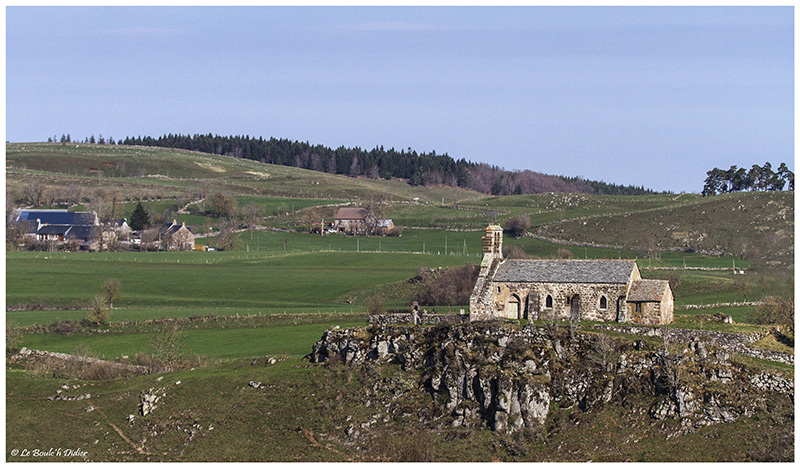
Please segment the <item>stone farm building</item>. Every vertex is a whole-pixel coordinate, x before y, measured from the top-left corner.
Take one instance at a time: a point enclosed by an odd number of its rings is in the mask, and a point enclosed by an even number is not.
[[[483,258],[478,279],[470,299],[470,320],[487,320],[495,318],[532,319],[553,317],[560,320],[616,321],[649,325],[659,325],[671,323],[673,319],[673,295],[667,280],[643,280],[634,260],[532,260],[502,259],[502,227],[493,225],[487,227],[483,240]]]
[[[338,210],[334,217],[334,224],[333,228],[340,233],[353,234],[371,234],[377,223],[377,219],[370,208],[356,207],[343,207]]]
[[[158,233],[158,240],[160,248],[167,250],[195,250],[195,237],[189,228],[186,227],[185,222],[179,224],[175,219],[170,223],[166,223],[159,228]]]

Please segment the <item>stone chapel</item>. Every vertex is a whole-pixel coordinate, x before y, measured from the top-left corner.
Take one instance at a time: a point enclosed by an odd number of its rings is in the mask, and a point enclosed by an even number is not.
[[[642,279],[635,260],[536,260],[504,259],[502,252],[502,226],[491,225],[486,228],[483,238],[483,254],[479,276],[470,299],[470,321],[500,318],[524,319],[553,318],[560,320],[614,321],[648,325],[660,325],[672,323],[674,298],[668,281]]]

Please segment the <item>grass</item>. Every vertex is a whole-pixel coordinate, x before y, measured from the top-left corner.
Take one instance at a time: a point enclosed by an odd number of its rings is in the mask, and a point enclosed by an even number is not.
[[[402,181],[357,179],[291,167],[265,164],[256,161],[166,148],[85,144],[34,143],[6,144],[7,182],[13,197],[29,179],[39,178],[52,189],[62,189],[76,184],[89,188],[101,187],[118,191],[131,201],[152,196],[182,198],[200,191],[199,186],[204,183],[206,190],[223,192],[242,197],[256,196],[353,200],[372,200],[383,199],[409,201],[416,197],[424,201],[439,202],[443,200],[447,203],[478,198],[482,195],[472,191],[449,187],[413,187]]]
[[[574,219],[548,225],[538,230],[542,235],[578,242],[591,242],[610,245],[621,245],[640,248],[692,248],[738,255],[745,253],[755,258],[768,257],[779,259],[791,254],[793,246],[793,192],[746,192],[694,199],[689,203],[604,216],[599,213],[590,219]]]
[[[212,358],[226,360],[268,355],[283,354],[299,358],[309,353],[314,342],[318,341],[324,330],[336,325],[343,327],[364,326],[365,320],[343,316],[340,320],[278,325],[274,326],[265,325],[248,328],[244,327],[194,329],[191,324],[185,326],[182,332],[185,336],[185,346],[184,351]],[[20,345],[35,349],[66,353],[72,353],[76,348],[86,346],[94,353],[106,359],[112,359],[127,355],[132,357],[137,353],[151,353],[151,340],[155,333],[155,328],[149,331],[133,332],[115,328],[109,333],[78,333],[66,336],[54,334],[25,334]]]
[[[222,363],[166,375],[160,384],[153,375],[102,382],[70,381],[92,396],[93,412],[86,401],[48,401],[64,381],[35,376],[12,365],[6,371],[7,447],[81,447],[92,461],[362,461],[370,454],[343,442],[347,426],[370,420],[378,409],[362,405],[366,381],[350,369],[308,365],[300,359],[328,327],[363,325],[364,302],[376,294],[385,298],[387,308],[402,307],[413,289],[406,280],[415,275],[419,266],[443,267],[480,262],[482,229],[490,222],[503,222],[510,216],[527,214],[544,235],[573,241],[627,246],[623,249],[569,246],[528,237],[504,240],[544,259],[565,248],[576,258],[635,258],[646,278],[671,278],[679,283],[675,289],[676,305],[758,300],[765,295],[793,295],[793,271],[740,257],[756,248],[791,259],[786,246],[793,248],[793,194],[735,194],[704,198],[694,194],[610,197],[575,194],[545,194],[493,197],[450,187],[412,187],[404,181],[356,179],[220,156],[157,148],[71,144],[7,144],[6,182],[12,203],[32,179],[56,191],[73,186],[117,192],[124,216],[129,217],[138,199],[156,214],[173,210],[204,192],[222,191],[235,197],[239,206],[257,204],[265,211],[267,227],[296,227],[304,219],[300,210],[349,200],[363,205],[382,199],[389,202],[384,215],[405,228],[402,238],[329,236],[259,230],[242,233],[237,250],[226,252],[57,253],[6,252],[6,304],[38,304],[65,308],[89,301],[108,277],[120,278],[124,287],[107,332],[79,332],[69,335],[28,333],[21,337],[20,346],[68,353],[80,346],[109,359],[148,351],[156,326],[139,323],[122,327],[120,321],[213,316],[257,316],[253,319],[189,322],[185,325],[186,349]],[[517,461],[570,460],[705,461],[740,460],[778,423],[750,418],[666,440],[650,419],[629,414],[625,407],[611,406],[593,414],[555,409],[543,433],[532,439],[513,439],[475,428],[422,433],[439,461]],[[749,306],[695,310],[677,309],[673,326],[748,333],[764,328],[747,323]],[[84,318],[86,310],[7,310],[6,322],[21,326]],[[675,248],[702,233],[701,248],[727,252],[720,256],[663,251],[657,260],[646,258],[647,238]],[[166,399],[150,417],[127,421],[145,392],[163,386]],[[735,361],[754,369],[793,376],[793,367],[735,355]],[[748,269],[744,277],[727,271],[657,270],[663,267],[732,267]],[[202,230],[217,220],[191,213],[177,218]],[[284,354],[290,358],[272,366],[250,365],[254,357]],[[735,324],[701,323],[697,315],[732,314]],[[757,346],[791,352],[785,344],[766,338]],[[407,438],[417,426],[404,423],[396,427]],[[252,389],[249,381],[263,382],[266,388]],[[332,215],[334,207],[314,209]],[[197,433],[189,443],[189,428]]]
[[[233,312],[238,309],[245,315],[254,311],[273,312],[342,309],[342,302],[362,290],[407,279],[415,275],[420,264],[431,267],[460,265],[471,259],[465,257],[427,254],[332,252],[279,254],[267,252],[224,252],[114,253],[43,253],[9,252],[6,260],[7,282],[7,305],[43,303],[54,308],[85,303],[100,292],[100,286],[106,278],[119,278],[123,286],[122,297],[116,301],[113,319],[126,319],[124,311],[130,309],[135,317],[149,309],[156,316],[217,314],[221,310]],[[20,325],[28,324],[39,319],[40,311],[25,310],[8,314]],[[64,311],[60,313],[47,312],[43,317],[76,317],[81,311]],[[363,304],[355,304],[357,310],[363,308]]]

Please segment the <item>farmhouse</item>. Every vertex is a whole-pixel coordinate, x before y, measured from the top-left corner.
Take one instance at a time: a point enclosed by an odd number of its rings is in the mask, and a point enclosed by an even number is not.
[[[343,207],[338,210],[334,217],[334,229],[341,233],[352,234],[371,234],[377,223],[377,219],[371,209],[360,207]]]
[[[96,212],[70,212],[66,210],[50,209],[17,209],[12,216],[14,221],[25,227],[26,236],[36,242],[57,244],[72,243],[88,249],[96,249],[96,243],[100,236],[100,226]]]
[[[530,260],[502,259],[502,227],[495,225],[487,226],[483,240],[483,256],[479,276],[470,299],[470,321],[498,318],[530,319],[551,318],[567,320],[615,321],[651,325],[672,323],[674,298],[668,282],[663,280],[643,280],[634,260]]]
[[[170,223],[166,223],[160,227],[158,231],[160,247],[167,250],[195,250],[195,237],[189,228],[186,227],[185,222],[178,224],[175,219]]]

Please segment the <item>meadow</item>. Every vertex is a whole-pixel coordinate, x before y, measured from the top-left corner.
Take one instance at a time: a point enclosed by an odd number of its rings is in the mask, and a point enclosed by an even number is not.
[[[793,296],[793,270],[763,255],[793,248],[793,194],[741,193],[708,198],[690,194],[619,196],[545,194],[491,197],[459,188],[410,186],[405,180],[357,179],[228,157],[159,148],[40,143],[7,145],[6,181],[10,205],[28,205],[30,185],[43,184],[57,207],[77,193],[81,203],[71,209],[91,209],[116,199],[118,216],[129,217],[139,200],[153,215],[185,222],[197,233],[215,232],[225,221],[205,214],[202,198],[220,192],[235,198],[238,208],[255,205],[263,211],[260,226],[237,234],[238,241],[230,251],[154,252],[6,252],[6,324],[17,347],[92,355],[125,363],[154,352],[153,341],[169,318],[180,324],[184,353],[204,356],[203,365],[169,373],[100,381],[79,381],[49,369],[7,364],[7,446],[89,446],[89,460],[182,461],[360,461],[365,455],[344,440],[351,420],[370,421],[376,409],[364,404],[369,369],[312,365],[302,359],[327,328],[366,325],[368,304],[378,296],[386,309],[405,309],[421,283],[409,280],[423,270],[479,263],[483,230],[489,222],[504,225],[510,216],[527,215],[537,237],[505,237],[504,243],[535,257],[636,259],[644,277],[670,279],[676,299],[674,326],[751,333],[764,327],[749,323],[751,306],[688,309],[687,305],[761,300],[765,296]],[[486,430],[451,430],[446,437],[415,425],[401,425],[398,435],[378,434],[371,450],[402,441],[433,447],[440,460],[519,460],[522,447],[530,460],[569,459],[575,448],[593,454],[623,424],[636,443],[605,450],[608,460],[713,460],[740,459],[739,426],[729,425],[670,440],[691,442],[665,448],[661,432],[643,436],[628,426],[630,416],[611,409],[590,426],[567,431],[551,425],[522,443]],[[362,206],[377,203],[382,216],[403,228],[401,237],[363,237],[307,234],[309,220],[331,219],[339,202]],[[87,305],[108,278],[118,278],[123,288],[106,326],[77,326],[87,315]],[[155,386],[163,386],[168,403],[150,419],[139,417],[136,404]],[[58,394],[64,382],[82,386],[80,392],[92,392],[91,411],[87,401],[59,401],[57,411],[48,397]],[[573,429],[582,416],[567,408],[553,408],[549,418]],[[753,368],[793,374],[789,365],[748,361]],[[732,315],[735,324],[710,323],[707,317],[717,311]],[[748,440],[761,441],[761,421],[740,426],[752,433]],[[467,304],[435,307],[435,313],[456,313]],[[215,237],[199,237],[196,243],[215,246]],[[414,409],[431,402],[420,392]],[[776,351],[794,350],[773,338]],[[278,356],[279,363],[265,366],[266,356]],[[382,366],[380,372],[399,373],[395,366]],[[188,215],[175,212],[191,201]],[[252,388],[250,381],[264,382],[263,388]],[[654,431],[649,419],[640,427]],[[591,323],[582,323],[583,330],[592,332]],[[687,245],[690,235],[700,242]],[[136,424],[126,419],[136,412]]]

